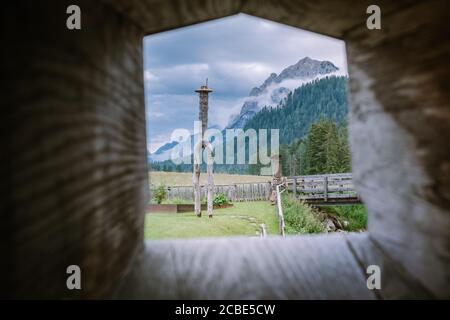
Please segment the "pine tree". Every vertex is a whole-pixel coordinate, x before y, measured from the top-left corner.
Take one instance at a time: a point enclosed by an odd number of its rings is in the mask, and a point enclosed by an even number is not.
[[[339,172],[350,172],[351,170],[351,162],[350,147],[348,139],[348,130],[346,125],[342,125],[339,131],[339,147],[340,165]]]
[[[347,130],[345,125],[338,128],[335,123],[322,117],[318,122],[312,124],[307,136],[305,140],[293,143],[291,147],[285,147],[285,150],[295,150],[296,158],[300,162],[298,166],[298,173],[302,175],[329,173],[349,172],[351,170],[350,159],[350,152],[348,143]],[[285,168],[289,165],[285,163]]]
[[[341,163],[342,161],[340,155],[340,142],[336,125],[332,122],[328,121],[327,124],[327,130],[324,143],[325,143],[326,163],[325,172],[330,173],[335,173],[340,172],[341,168]]]

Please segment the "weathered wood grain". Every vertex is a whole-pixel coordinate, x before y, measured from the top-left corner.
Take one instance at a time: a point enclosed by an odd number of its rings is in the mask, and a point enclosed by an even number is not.
[[[357,28],[346,34],[350,79],[350,137],[352,149],[352,162],[355,185],[369,212],[368,228],[371,234],[387,252],[396,257],[405,269],[419,280],[438,297],[450,298],[450,148],[446,147],[450,136],[450,107],[449,68],[445,66],[450,50],[449,35],[450,35],[448,1],[418,2],[395,13],[383,16],[383,29],[379,32],[368,32],[362,28]]]
[[[19,0],[2,4],[2,79],[0,197],[2,248],[1,274],[5,276],[0,296],[12,297],[92,298],[109,297],[123,278],[119,296],[145,298],[377,298],[366,289],[362,266],[375,260],[383,266],[390,284],[378,298],[417,297],[450,298],[450,148],[446,148],[450,132],[448,55],[450,51],[448,1],[377,1],[382,10],[382,31],[370,31],[365,28],[365,9],[370,1],[272,1],[128,0],[78,1],[83,13],[83,30],[71,33],[65,28],[66,8],[72,2]],[[346,40],[350,75],[350,134],[354,183],[369,210],[369,234],[376,244],[336,235],[309,237],[148,242],[136,260],[132,258],[142,242],[143,220],[148,192],[145,152],[145,118],[142,76],[142,35],[235,14],[240,11]],[[80,264],[84,273],[83,291],[68,291],[65,287],[65,268],[71,264]]]
[[[349,248],[343,234],[295,237],[238,238],[227,239],[156,241],[148,241],[130,276],[125,279],[116,297],[123,298],[184,299],[376,299],[374,293],[366,288],[366,279]]]
[[[431,292],[416,279],[416,277],[403,268],[400,262],[396,261],[397,257],[391,257],[377,244],[376,240],[372,239],[368,234],[351,234],[346,237],[349,246],[364,273],[370,265],[375,265],[380,267],[381,275],[381,290],[374,291],[379,299],[428,299],[435,298]]]
[[[2,258],[0,262],[3,278],[0,291],[0,296],[27,298],[95,298],[108,296],[126,270],[138,246],[143,240],[143,215],[148,198],[144,101],[143,93],[141,31],[108,6],[98,2],[81,0],[76,3],[83,8],[82,31],[73,33],[66,28],[66,9],[72,1],[23,1],[4,3],[1,12],[2,30],[2,107],[0,111],[1,134],[0,199],[1,218],[0,223]],[[82,272],[82,290],[69,291],[66,286],[66,268],[73,264],[80,265]]]
[[[239,13],[242,5],[242,0],[191,0],[187,1],[183,0],[172,0],[168,1],[162,0],[100,0],[115,8],[120,13],[125,15],[143,30],[144,34],[150,34],[169,30],[211,20]]]
[[[328,174],[297,176],[286,177],[283,184],[288,190],[293,192],[294,197],[304,201],[309,204],[317,205],[323,203],[338,204],[342,203],[344,205],[351,203],[360,203],[360,199],[353,184],[351,173],[340,173],[336,174]]]

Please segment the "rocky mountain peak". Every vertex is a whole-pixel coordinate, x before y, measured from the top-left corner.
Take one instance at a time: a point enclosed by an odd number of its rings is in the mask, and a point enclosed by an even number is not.
[[[308,57],[305,57],[297,62],[297,63],[286,68],[280,73],[277,80],[281,81],[286,79],[307,78],[312,78],[321,75],[326,74],[337,71],[338,69],[334,64],[328,61],[321,61],[312,59]]]
[[[250,91],[248,99],[244,103],[239,114],[232,117],[228,127],[231,128],[240,128],[244,126],[247,120],[253,116],[262,106],[258,101],[264,95],[269,94],[272,103],[277,104],[289,93],[289,89],[280,86],[283,81],[292,79],[307,80],[312,80],[321,75],[329,74],[338,70],[338,68],[332,63],[328,61],[321,61],[313,59],[309,57],[304,57],[295,64],[287,67],[278,75],[275,73],[271,73],[267,79],[259,87],[255,87]]]

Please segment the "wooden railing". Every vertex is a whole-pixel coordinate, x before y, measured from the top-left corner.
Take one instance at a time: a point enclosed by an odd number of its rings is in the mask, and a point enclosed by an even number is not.
[[[276,186],[276,190],[277,200],[276,198],[277,203],[277,207],[279,224],[279,229],[280,235],[284,237],[285,235],[285,227],[284,216],[282,206],[282,204],[281,193],[286,190],[282,190],[282,192],[280,189],[283,185],[284,184],[280,184]]]
[[[351,173],[341,173],[337,174],[310,175],[304,176],[293,176],[285,178],[285,184],[287,189],[292,192],[293,196],[296,198],[311,204],[344,204],[361,203],[360,199],[354,187]]]

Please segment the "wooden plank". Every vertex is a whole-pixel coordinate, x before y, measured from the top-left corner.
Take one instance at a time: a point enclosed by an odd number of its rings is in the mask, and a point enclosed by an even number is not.
[[[373,292],[367,289],[365,276],[342,234],[326,234],[326,235],[255,238],[248,237],[244,240],[240,238],[147,241],[144,248],[131,267],[131,271],[123,281],[115,298],[130,299],[136,298],[143,299],[377,299]]]
[[[323,180],[319,181],[303,182],[301,182],[297,184],[298,188],[312,187],[316,187],[323,186]],[[329,185],[336,186],[343,185],[348,186],[352,186],[353,188],[353,183],[351,182],[331,182],[328,180],[329,181]],[[287,183],[288,186],[292,185],[291,183]]]
[[[355,205],[363,203],[358,199],[356,198],[350,198],[348,199],[330,199],[326,202],[323,201],[323,199],[315,199],[303,200],[303,202],[309,205],[314,206],[340,206]]]
[[[334,173],[332,174],[324,174],[308,175],[290,176],[286,178],[289,179],[294,178],[301,179],[313,179],[317,178],[321,179],[326,176],[330,178],[352,177],[352,173]]]
[[[299,194],[298,199],[305,201],[322,202],[326,203],[329,199],[346,199],[340,202],[346,202],[353,201],[353,198],[358,197],[354,188],[351,173],[340,173],[338,174],[327,174],[304,176],[294,176],[285,178],[285,184],[287,188],[293,191],[294,197],[297,197],[297,191]],[[360,202],[358,198],[354,202]],[[336,200],[332,202],[337,202]]]
[[[331,194],[333,195],[329,195],[329,199],[339,199],[354,198],[358,198],[356,194]],[[297,198],[302,199],[324,199],[325,197],[326,196],[322,193],[323,194],[315,194],[301,195]]]
[[[345,188],[338,187],[334,187],[330,188],[329,186],[328,191],[328,193],[339,192],[355,192],[354,189],[355,188],[343,187]],[[298,190],[299,195],[300,194],[315,193],[324,193],[325,188],[319,188],[315,189],[302,189]]]
[[[323,182],[323,181],[325,177],[319,177],[321,178],[308,179],[304,179],[296,178],[297,182],[297,184],[317,183]],[[334,179],[327,177],[331,184],[333,182],[337,183],[342,182],[347,183],[351,183],[352,181],[352,179]],[[293,184],[293,179],[288,179],[287,178],[286,183],[291,184]]]
[[[374,242],[368,234],[349,234],[347,237],[351,248],[365,271],[369,265],[375,265],[379,266],[382,273],[381,280],[381,289],[376,291],[381,299],[431,299],[436,298],[426,287],[416,280],[415,276],[411,274],[392,258],[384,252],[381,247]]]

